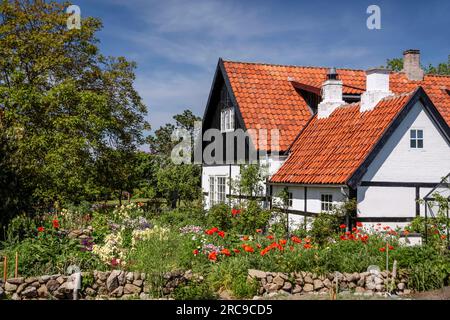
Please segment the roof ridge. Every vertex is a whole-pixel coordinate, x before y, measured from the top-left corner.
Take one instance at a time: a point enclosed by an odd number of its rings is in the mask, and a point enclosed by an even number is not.
[[[257,62],[239,61],[222,59],[224,63],[225,62],[237,63],[244,64],[257,65],[266,66],[287,67],[303,68],[314,69],[328,69],[331,67],[329,66],[313,66],[299,65],[285,64],[267,63],[261,62]],[[336,67],[337,70],[355,71],[359,71],[363,72],[366,71],[362,69],[342,68]]]

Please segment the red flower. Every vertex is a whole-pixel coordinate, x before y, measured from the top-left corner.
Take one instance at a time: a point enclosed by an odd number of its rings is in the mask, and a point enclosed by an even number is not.
[[[210,253],[209,252],[208,259],[212,261],[216,261],[217,259],[217,253],[214,251]]]
[[[258,244],[256,245],[258,249],[262,247],[260,246],[262,245]]]
[[[353,232],[356,232],[357,230],[356,226],[355,228],[354,226],[352,229]]]
[[[347,240],[347,237],[345,235],[341,235],[340,238],[342,240]]]
[[[221,253],[227,256],[230,256],[231,254],[229,250],[225,248],[221,250]]]
[[[225,232],[224,231],[220,231],[217,233],[219,237],[220,236],[222,238],[224,238],[225,234]]]
[[[362,227],[363,226],[362,222],[357,222],[356,225],[358,227]]]
[[[257,234],[258,233],[262,233],[262,229],[256,229]]]
[[[232,250],[236,253],[240,253],[240,250],[235,248],[235,249]]]
[[[408,230],[404,230],[403,233],[405,236],[409,235],[409,231]]]
[[[274,239],[273,235],[268,235],[266,238],[270,240],[273,240]]]
[[[291,246],[289,247],[292,252],[294,249],[294,248],[295,247]]]
[[[391,245],[389,245],[389,250],[394,250],[394,247]]]
[[[270,248],[268,247],[264,248],[266,249],[261,250],[260,255],[263,256],[267,254],[270,250]]]
[[[446,235],[441,235],[441,239],[444,240],[446,239]]]
[[[117,266],[119,263],[117,259],[115,258],[114,257],[111,261],[111,265],[113,266]]]
[[[245,241],[249,240],[249,236],[243,236],[242,240],[243,239]]]
[[[56,219],[55,219],[52,221],[53,227],[54,228],[56,229],[59,228],[59,221]]]
[[[241,210],[239,209],[235,209],[233,208],[231,212],[233,217],[237,215],[238,214],[240,214]]]
[[[255,252],[254,251],[253,247],[252,247],[248,245],[244,245],[244,251],[251,253]]]
[[[210,230],[214,233],[219,231],[220,230],[216,227],[215,227]]]
[[[193,251],[193,255],[196,255],[194,256],[198,255],[199,252],[198,249],[194,249]]]
[[[309,243],[305,243],[307,244],[304,244],[304,248],[307,249],[309,249],[313,246]]]
[[[291,239],[294,243],[300,243],[303,241],[301,239],[295,236],[292,236]]]
[[[206,230],[205,233],[209,235],[215,234],[213,233],[215,232],[211,230],[213,229],[208,229],[210,230]]]
[[[385,252],[386,250],[386,248],[384,247],[380,248],[379,249],[380,252]]]
[[[344,224],[342,224],[338,227],[341,229],[345,229],[346,227],[346,225]]]
[[[287,240],[283,239],[280,239],[279,241],[280,245],[284,245],[283,246],[287,243]]]
[[[346,231],[345,234],[346,236],[347,234],[347,236],[351,234],[351,232],[350,231]]]
[[[44,232],[45,228],[44,230],[44,227],[40,226],[42,227],[39,227],[37,228],[38,232]]]

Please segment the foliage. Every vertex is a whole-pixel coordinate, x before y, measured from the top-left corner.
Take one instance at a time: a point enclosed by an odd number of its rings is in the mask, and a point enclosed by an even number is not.
[[[224,203],[219,203],[212,206],[209,210],[207,214],[207,224],[212,226],[213,225],[223,230],[230,230],[232,227],[232,216],[231,211],[232,211],[231,207]]]
[[[192,281],[187,284],[178,287],[174,290],[173,297],[177,300],[212,300],[217,298],[215,293],[207,282],[198,282]]]
[[[117,155],[131,154],[143,141],[143,130],[150,128],[144,118],[146,108],[137,92],[133,87],[135,64],[122,57],[104,57],[97,48],[98,40],[95,35],[101,28],[100,20],[89,17],[83,18],[80,29],[67,30],[65,9],[66,5],[53,1],[1,1],[0,6],[0,34],[9,36],[0,37],[0,114],[0,164],[1,172],[0,185],[1,218],[8,217],[20,211],[30,211],[39,206],[49,208],[56,200],[76,202],[85,199],[90,199],[110,190],[110,186],[126,186],[128,174],[122,174],[123,169],[128,171],[129,156],[123,157]],[[104,158],[114,162],[107,178],[115,179],[113,185],[106,179],[98,179],[98,169],[103,168]]]

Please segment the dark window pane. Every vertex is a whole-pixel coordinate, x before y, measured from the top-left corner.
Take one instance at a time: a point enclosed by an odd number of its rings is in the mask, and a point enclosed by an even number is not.
[[[417,148],[423,148],[423,140],[417,140]]]
[[[423,130],[417,130],[417,138],[423,138]]]
[[[416,138],[416,130],[410,130],[410,137],[412,138]]]
[[[416,140],[410,140],[410,147],[412,148],[416,148]]]

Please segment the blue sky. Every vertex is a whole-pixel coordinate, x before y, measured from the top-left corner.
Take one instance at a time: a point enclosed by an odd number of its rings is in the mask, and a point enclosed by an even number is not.
[[[421,49],[423,65],[446,61],[450,51],[449,31],[450,27],[450,1],[363,1],[321,1],[317,0],[275,1],[230,0],[224,1],[205,0],[201,1],[175,0],[73,0],[80,7],[82,17],[93,16],[101,18],[105,27],[98,34],[102,52],[107,55],[122,56],[137,62],[136,87],[148,107],[148,119],[154,129],[172,120],[172,116],[187,108],[202,116],[205,106],[218,58],[284,64],[332,66],[363,69],[385,64],[387,58],[400,57],[404,49],[414,48]],[[369,30],[366,26],[367,15],[366,10],[371,3],[381,7],[381,30]]]

